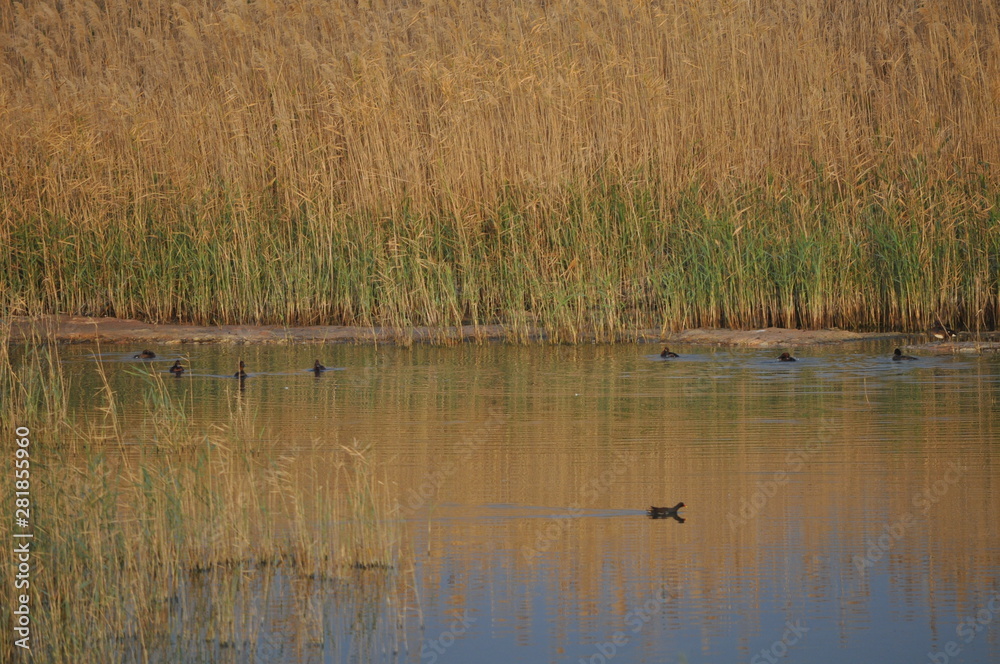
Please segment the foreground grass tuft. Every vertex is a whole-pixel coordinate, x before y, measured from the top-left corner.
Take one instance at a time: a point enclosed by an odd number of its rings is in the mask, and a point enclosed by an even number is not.
[[[0,383],[5,411],[0,417],[4,431],[31,425],[31,519],[33,532],[30,579],[32,652],[35,660],[50,662],[168,661],[282,661],[280,648],[322,646],[329,620],[357,605],[380,611],[393,604],[400,580],[399,525],[377,467],[366,449],[312,451],[309,469],[293,468],[295,459],[262,449],[252,416],[240,405],[223,425],[206,429],[187,421],[185,407],[171,402],[157,376],[149,379],[142,435],[122,429],[122,406],[109,388],[100,395],[104,402],[93,417],[70,417],[60,399],[40,399],[35,387],[40,381],[61,381],[55,347],[15,347],[0,366]],[[16,566],[9,545],[0,556],[2,583],[13,589]],[[9,628],[0,634],[0,660],[14,661],[13,633]],[[0,504],[13,515],[13,495],[4,490]],[[3,603],[0,619],[11,626],[13,606]],[[8,523],[3,524],[0,535],[13,542]],[[6,335],[0,346],[10,353]]]

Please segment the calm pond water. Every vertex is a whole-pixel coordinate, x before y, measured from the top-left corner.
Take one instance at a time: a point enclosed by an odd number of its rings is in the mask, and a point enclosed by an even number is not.
[[[677,347],[677,360],[661,361],[653,346],[509,347],[200,346],[154,347],[158,360],[140,364],[119,348],[100,348],[111,383],[123,401],[142,398],[142,372],[162,371],[182,355],[192,371],[167,387],[207,423],[224,420],[237,400],[252,407],[268,447],[308,467],[311,454],[359,441],[374,448],[400,504],[412,573],[407,573],[412,604],[402,611],[382,597],[320,596],[321,603],[368,607],[365,621],[348,617],[326,622],[326,644],[298,654],[299,661],[544,662],[1000,662],[1000,358],[925,355],[917,362],[890,362],[891,346],[859,344],[798,350],[796,363],[778,363],[776,350]],[[84,411],[100,403],[94,346],[67,346],[61,353],[74,378],[74,406]],[[683,521],[647,518],[646,507],[681,502]],[[251,375],[241,392],[231,377],[239,357]],[[292,661],[278,646],[247,661]],[[316,358],[336,370],[316,376],[306,370]],[[276,618],[272,643],[281,640],[282,620]]]

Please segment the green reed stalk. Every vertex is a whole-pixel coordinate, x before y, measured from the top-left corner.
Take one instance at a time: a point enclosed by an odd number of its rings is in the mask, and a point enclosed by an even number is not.
[[[997,214],[1000,123],[996,123],[996,80],[1000,80],[1000,15],[993,1],[828,3],[804,8],[797,3],[631,3],[610,8],[599,0],[505,3],[415,2],[388,13],[342,3],[204,3],[53,3],[0,6],[0,30],[10,45],[0,53],[0,247],[0,292],[14,313],[68,313],[136,317],[150,321],[407,326],[505,323],[512,339],[527,339],[537,327],[559,341],[629,338],[643,328],[786,325],[914,329],[941,317],[958,328],[995,327],[998,315]]]
[[[37,235],[16,234],[0,277],[28,303],[11,307],[16,314],[35,310],[212,323],[354,324],[396,327],[507,323],[514,338],[537,325],[559,340],[575,341],[588,334],[603,339],[623,338],[639,328],[707,325],[741,327],[782,326],[914,329],[931,324],[937,315],[967,329],[990,328],[997,324],[1000,240],[995,191],[970,188],[975,181],[933,192],[900,192],[855,200],[811,193],[747,190],[731,201],[693,192],[673,206],[663,206],[641,192],[595,190],[566,209],[518,209],[509,202],[481,228],[459,240],[456,220],[417,217],[320,219],[305,212],[291,221],[278,218],[249,226],[230,217],[175,222],[169,237],[155,243],[135,240],[125,219],[94,230],[45,219]],[[207,238],[202,243],[187,242],[196,231]]]

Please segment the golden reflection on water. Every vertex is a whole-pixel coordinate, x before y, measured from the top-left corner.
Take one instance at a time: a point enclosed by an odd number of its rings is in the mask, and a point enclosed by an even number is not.
[[[630,637],[617,660],[748,658],[780,637],[785,620],[804,619],[812,631],[792,648],[807,661],[839,661],[844,654],[878,653],[894,629],[917,638],[893,637],[915,658],[955,637],[955,626],[963,615],[975,614],[1000,588],[997,406],[1000,377],[995,359],[928,356],[903,368],[887,360],[886,348],[874,346],[802,350],[794,366],[775,362],[778,351],[679,348],[680,360],[661,362],[652,347],[554,347],[359,348],[344,347],[254,347],[239,350],[252,372],[244,388],[220,378],[238,357],[234,348],[187,347],[193,375],[168,385],[207,422],[223,418],[237,401],[252,409],[265,444],[293,458],[304,479],[316,461],[311,450],[338,448],[356,440],[373,447],[401,509],[425,638],[466,608],[480,619],[448,652],[458,658],[471,643],[510,642],[496,657],[537,655],[540,660],[587,658],[618,629]],[[646,507],[680,502],[685,523],[645,518]],[[964,652],[996,654],[999,630],[996,622]],[[636,609],[665,589],[655,615],[632,633]],[[315,376],[305,371],[315,357],[342,370]],[[125,391],[135,378],[120,370],[112,379]]]

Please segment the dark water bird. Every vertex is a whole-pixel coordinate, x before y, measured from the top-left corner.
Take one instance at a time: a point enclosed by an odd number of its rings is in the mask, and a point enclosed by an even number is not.
[[[686,506],[683,502],[680,502],[673,507],[658,507],[652,506],[647,510],[647,514],[652,518],[656,519],[661,518],[671,518],[680,519],[678,512],[679,509]]]
[[[784,352],[779,356],[778,360],[784,362],[793,362],[798,361],[787,352]]]
[[[912,360],[917,360],[918,358],[916,357],[902,354],[901,350],[899,348],[895,348],[892,359],[893,361]]]
[[[234,374],[234,378],[243,379],[247,378],[248,374],[244,371],[245,365],[241,359],[239,362],[239,370]]]
[[[947,327],[939,321],[930,332],[933,337],[938,340],[953,339],[957,337],[956,333],[951,329]]]
[[[148,350],[144,350],[140,353],[135,355],[133,359],[152,359],[156,357],[155,352]]]
[[[318,375],[323,371],[327,369],[324,365],[322,365],[318,359],[314,361],[314,365],[311,370]]]
[[[176,376],[180,376],[184,373],[185,369],[181,364],[181,360],[176,360],[173,366],[169,369],[170,373],[174,374]]]
[[[680,356],[673,352],[669,351],[668,347],[664,346],[660,354],[660,358],[677,358]]]

